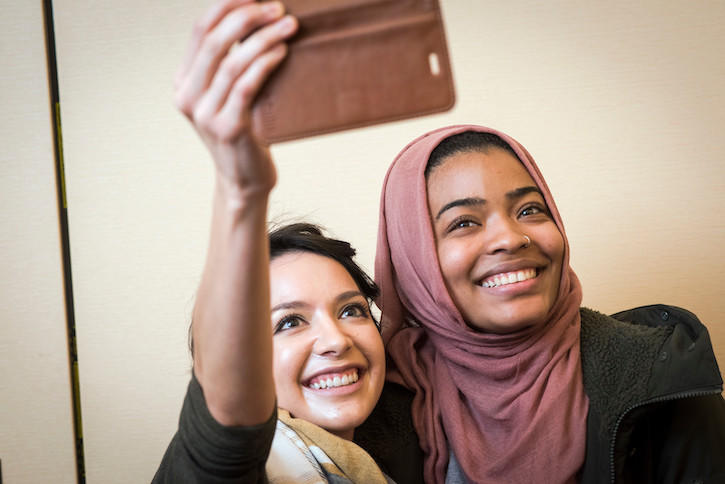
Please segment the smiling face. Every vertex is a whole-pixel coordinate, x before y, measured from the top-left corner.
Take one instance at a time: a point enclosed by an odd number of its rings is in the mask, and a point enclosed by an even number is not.
[[[544,322],[558,295],[564,250],[564,239],[550,215],[541,193],[523,165],[510,152],[492,146],[487,152],[471,151],[450,155],[431,171],[427,179],[428,205],[436,241],[439,264],[447,288],[454,302],[468,325],[479,330],[495,333],[508,333]]]
[[[292,252],[274,258],[270,264],[275,388],[279,406],[289,411],[292,416],[302,418],[345,438],[351,439],[354,431],[371,413],[381,393],[385,375],[385,359],[382,339],[372,318],[367,301],[350,275],[341,264],[330,258],[307,252]]]

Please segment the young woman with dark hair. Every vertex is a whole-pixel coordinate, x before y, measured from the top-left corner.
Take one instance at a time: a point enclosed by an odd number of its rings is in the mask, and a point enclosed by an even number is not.
[[[370,311],[370,302],[377,294],[377,287],[352,259],[356,251],[347,243],[327,237],[314,225],[298,224],[281,227],[267,235],[266,223],[269,194],[276,182],[276,171],[265,144],[257,138],[250,125],[250,107],[258,89],[286,54],[285,39],[296,30],[296,19],[284,15],[281,3],[227,0],[214,5],[196,25],[188,57],[176,81],[176,101],[209,149],[216,167],[210,243],[192,317],[193,371],[176,432],[153,480],[157,483],[361,482],[383,484],[390,482],[368,454],[351,441],[355,429],[370,415],[383,389],[386,359],[378,326]]]

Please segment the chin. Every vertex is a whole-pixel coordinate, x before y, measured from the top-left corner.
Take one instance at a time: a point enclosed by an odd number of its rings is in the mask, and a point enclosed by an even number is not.
[[[523,330],[532,326],[532,323],[520,323],[513,323],[495,324],[487,323],[487,324],[478,326],[469,324],[472,328],[479,331],[486,332],[494,334],[508,334],[517,332]]]
[[[496,334],[508,334],[523,330],[539,324],[545,321],[548,311],[544,310],[536,310],[532,311],[529,309],[522,311],[513,311],[502,314],[495,318],[482,318],[467,323],[471,328]]]
[[[331,432],[337,432],[355,428],[363,423],[373,408],[366,403],[358,401],[359,402],[348,402],[340,405],[318,406],[314,414],[311,414],[309,420]]]
[[[330,419],[328,418],[320,419],[313,423],[333,434],[340,436],[344,438],[351,439],[355,429],[363,423],[365,419],[357,416],[346,416],[339,419]]]

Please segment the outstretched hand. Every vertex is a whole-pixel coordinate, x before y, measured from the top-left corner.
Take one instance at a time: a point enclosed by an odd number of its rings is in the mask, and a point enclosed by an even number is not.
[[[285,57],[287,50],[285,42],[297,29],[297,22],[294,17],[284,14],[284,6],[277,1],[260,3],[253,0],[224,0],[215,5],[196,23],[186,58],[175,80],[175,101],[177,106],[190,120],[214,158],[217,170],[217,180],[227,188],[241,194],[267,192],[276,184],[276,173],[266,143],[253,132],[251,120],[251,108],[257,94],[269,76]]]

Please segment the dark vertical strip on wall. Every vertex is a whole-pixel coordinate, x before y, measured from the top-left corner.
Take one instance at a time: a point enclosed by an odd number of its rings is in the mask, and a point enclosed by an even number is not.
[[[48,73],[54,142],[54,151],[55,155],[62,256],[69,355],[71,392],[76,450],[77,478],[79,484],[85,484],[85,470],[82,421],[75,323],[69,235],[68,224],[66,189],[65,181],[59,92],[58,83],[52,0],[43,0],[44,18],[48,67]]]

